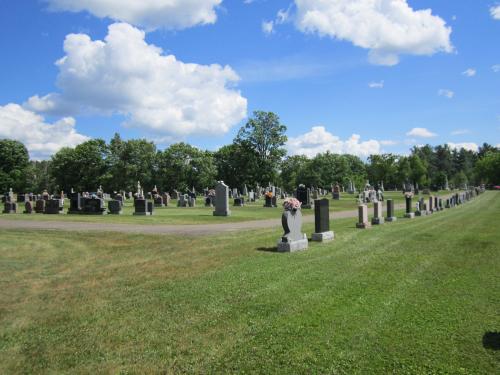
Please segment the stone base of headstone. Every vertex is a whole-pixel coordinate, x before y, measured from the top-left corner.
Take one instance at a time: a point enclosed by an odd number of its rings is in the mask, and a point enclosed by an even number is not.
[[[136,216],[151,216],[152,214],[152,212],[134,212],[133,215]]]
[[[229,216],[231,215],[231,211],[229,210],[227,211],[221,212],[213,211],[213,216]]]
[[[385,221],[390,222],[392,222],[397,221],[397,217],[387,217],[386,216]]]
[[[415,217],[415,213],[411,212],[413,213],[406,213],[404,217],[410,219],[414,219]]]
[[[377,218],[373,217],[371,221],[371,224],[374,225],[381,225],[385,223],[383,222],[385,222],[383,217],[379,217]]]
[[[329,232],[313,233],[311,239],[312,241],[321,242],[325,242],[329,241],[334,240],[334,232],[332,231],[327,231]]]
[[[370,226],[372,226],[370,222],[368,222],[358,223],[360,222],[356,223],[356,228],[361,229],[367,229],[372,227]]]
[[[8,202],[4,204],[4,209],[2,213],[5,214],[15,214],[17,209],[17,203],[10,202]]]
[[[304,233],[304,238],[300,240],[290,241],[286,242],[280,241],[277,244],[277,251],[280,252],[294,252],[298,251],[305,250],[308,248],[308,240],[305,234]]]

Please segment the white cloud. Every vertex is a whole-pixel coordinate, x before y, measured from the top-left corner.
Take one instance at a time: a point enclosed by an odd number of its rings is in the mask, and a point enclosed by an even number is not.
[[[21,142],[25,145],[33,159],[46,159],[63,147],[73,147],[89,139],[75,130],[75,120],[70,117],[64,118],[52,124],[45,123],[43,117],[23,108],[17,104],[11,103],[4,106],[0,106],[0,138],[6,138],[16,140]]]
[[[274,31],[274,21],[262,21],[261,27],[264,34],[269,35],[273,33]]]
[[[425,128],[424,128],[417,127],[412,129],[405,135],[410,136],[424,138],[431,138],[437,136],[437,134],[433,133],[427,129]]]
[[[477,144],[472,142],[456,143],[448,142],[447,145],[452,149],[460,150],[462,148],[469,151],[473,151],[477,152],[479,148]]]
[[[388,140],[381,140],[380,143],[381,145],[386,146],[391,146],[399,144],[399,142],[398,141]]]
[[[382,65],[397,65],[400,54],[421,55],[431,55],[437,52],[453,52],[453,47],[450,40],[451,27],[447,27],[445,21],[441,18],[432,14],[430,9],[414,11],[408,4],[406,0],[338,0],[331,1],[323,0],[294,0],[297,8],[296,26],[301,31],[352,42],[356,46],[370,50],[369,58],[372,63]]]
[[[441,96],[445,97],[449,99],[452,99],[454,97],[455,93],[452,91],[448,89],[441,89],[438,91],[438,95]]]
[[[490,13],[494,20],[500,20],[500,5],[495,5],[497,6],[492,6],[490,9]]]
[[[62,92],[41,97],[37,96],[28,99],[26,107],[40,112],[77,114],[92,111],[104,114],[120,114],[126,116],[125,125],[141,128],[157,134],[181,136],[192,134],[212,134],[219,135],[227,132],[246,116],[247,100],[231,86],[240,79],[229,66],[187,64],[177,60],[173,55],[164,56],[160,48],[145,43],[145,33],[125,23],[109,25],[109,32],[104,41],[92,41],[89,36],[82,34],[71,34],[67,36],[64,44],[65,56],[56,63],[60,70],[57,83]]]
[[[497,73],[500,72],[500,64],[496,64],[498,65],[493,65],[492,68],[493,72]]]
[[[384,87],[384,82],[383,80],[379,82],[370,82],[368,85],[369,88],[380,89]]]
[[[457,129],[459,130],[455,130],[451,132],[451,135],[461,135],[468,134],[471,132],[467,129]]]
[[[476,75],[477,71],[475,69],[471,68],[468,69],[463,72],[462,71],[462,75],[464,75],[468,77],[472,77]]]
[[[86,11],[100,18],[110,18],[114,20],[127,22],[151,30],[160,28],[169,29],[182,29],[196,25],[211,24],[215,23],[217,19],[217,15],[215,10],[222,2],[222,0],[138,0],[134,1],[120,0],[46,0],[49,4],[50,9],[56,11],[64,11],[77,12]]]
[[[290,137],[286,145],[290,155],[304,155],[308,157],[313,157],[319,153],[324,153],[328,151],[338,154],[351,154],[363,157],[367,157],[373,154],[379,154],[381,151],[381,146],[379,142],[375,140],[371,140],[360,142],[360,135],[354,134],[348,139],[344,141],[326,130],[324,126],[315,126],[308,133],[295,137]]]

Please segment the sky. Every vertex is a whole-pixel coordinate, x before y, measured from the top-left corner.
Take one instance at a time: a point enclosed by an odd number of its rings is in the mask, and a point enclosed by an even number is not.
[[[386,0],[135,0],[0,0],[0,138],[16,139],[24,143],[33,159],[46,159],[63,147],[73,147],[91,138],[110,139],[117,131],[124,139],[144,138],[154,142],[162,149],[182,140],[203,149],[215,150],[230,143],[255,110],[273,111],[287,127],[288,153],[315,156],[318,152],[351,153],[366,159],[370,154],[389,153],[407,154],[414,145],[442,144],[474,150],[484,142],[500,147],[500,2],[482,0],[466,1]]]

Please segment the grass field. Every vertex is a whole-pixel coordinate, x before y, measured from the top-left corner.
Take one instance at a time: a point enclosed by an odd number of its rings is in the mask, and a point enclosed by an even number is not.
[[[189,373],[418,374],[500,374],[500,351],[488,347],[498,345],[498,338],[483,346],[483,337],[494,337],[500,329],[500,232],[498,228],[500,193],[488,192],[467,204],[426,217],[404,220],[367,230],[355,230],[353,219],[334,221],[335,241],[328,244],[311,244],[308,251],[292,254],[281,254],[271,251],[282,232],[275,229],[201,238],[83,233],[66,234],[56,232],[0,231],[0,373],[50,373],[65,374],[110,373]],[[312,233],[312,225],[305,225],[305,232]]]
[[[38,214],[28,215],[22,214],[24,207],[19,207],[17,215],[1,215],[1,219],[20,220],[27,220],[64,221],[110,223],[137,224],[151,225],[164,224],[176,224],[181,225],[215,223],[236,222],[276,218],[280,218],[281,214],[281,208],[264,208],[262,199],[257,202],[248,204],[244,207],[235,207],[231,206],[232,215],[228,217],[214,217],[212,213],[213,208],[203,206],[202,198],[198,198],[198,206],[193,208],[180,208],[176,207],[176,201],[172,201],[170,206],[162,208],[155,208],[153,216],[133,216],[134,209],[132,201],[126,201],[122,215],[89,216],[83,215],[46,215]],[[354,195],[346,194],[342,194],[341,200],[333,201],[329,195],[331,210],[336,211],[344,211],[355,210],[357,207],[357,200]],[[396,204],[405,202],[401,192],[386,192],[385,199],[394,199]],[[312,215],[315,211],[310,209],[308,210],[303,210],[304,215]],[[442,191],[438,195],[450,194],[450,192]],[[69,205],[68,199],[64,212],[66,212]],[[413,201],[416,202],[416,196]]]

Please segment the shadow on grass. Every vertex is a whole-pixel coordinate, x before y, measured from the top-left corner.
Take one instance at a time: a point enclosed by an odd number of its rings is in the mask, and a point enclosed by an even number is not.
[[[489,349],[496,350],[500,350],[500,333],[498,332],[486,332],[483,336],[482,342],[484,348]]]
[[[277,248],[278,247],[261,247],[257,248],[258,251],[269,252],[273,252],[278,253]]]

